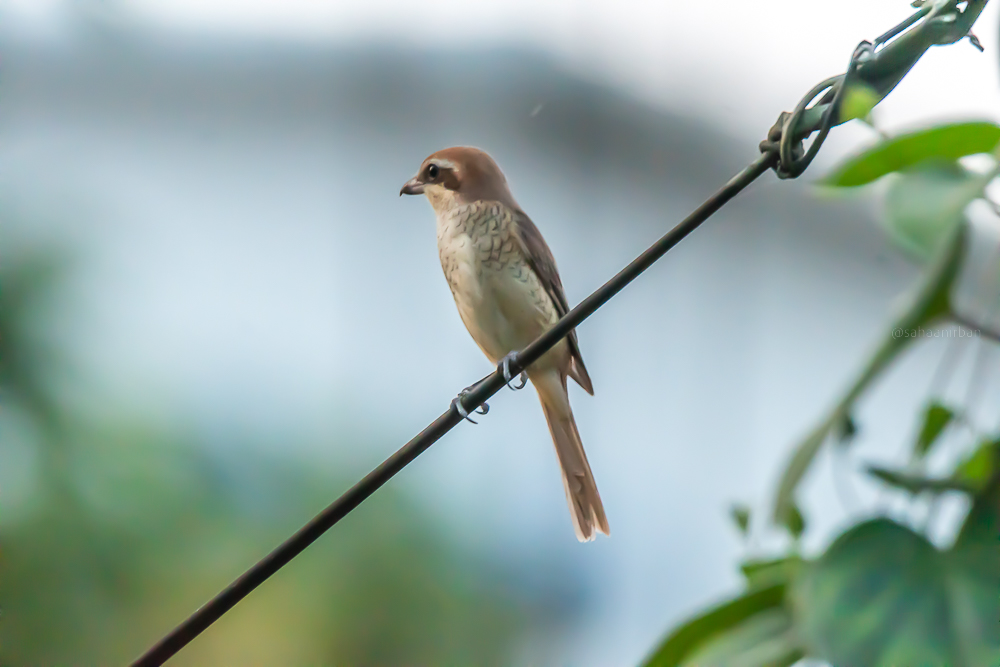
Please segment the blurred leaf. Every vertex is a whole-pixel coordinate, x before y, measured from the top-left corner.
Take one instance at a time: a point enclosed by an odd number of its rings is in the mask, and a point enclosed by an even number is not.
[[[796,576],[804,561],[796,555],[775,559],[745,561],[741,566],[741,570],[746,578],[750,588],[758,588],[766,585],[787,584]]]
[[[1000,561],[1000,498],[1000,469],[994,469],[992,476],[974,501],[953,546],[952,551],[959,553],[971,552],[994,564]],[[996,604],[1000,585],[986,591],[992,594]],[[1000,568],[995,568],[997,577],[1000,578]]]
[[[700,647],[680,664],[686,667],[787,667],[797,663],[804,655],[798,644],[790,613],[784,609],[774,609],[757,614],[729,629]]]
[[[676,628],[644,663],[645,667],[672,667],[686,664],[697,651],[707,648],[711,640],[724,639],[723,635],[739,627],[743,623],[764,613],[776,611],[787,614],[784,610],[785,585],[779,584],[751,592],[716,607]],[[758,635],[758,640],[763,641],[769,639],[771,634]],[[778,631],[784,630],[783,626],[779,624]]]
[[[109,665],[126,663],[315,514],[351,482],[320,466],[296,464],[288,457],[290,433],[251,446],[215,447],[122,418],[120,405],[86,400],[70,414],[55,389],[87,391],[88,383],[73,388],[50,316],[67,263],[63,255],[3,243],[0,282],[0,455],[10,449],[10,420],[29,421],[39,437],[25,439],[26,470],[34,479],[25,485],[25,510],[13,516],[7,486],[0,494],[0,665]],[[337,528],[337,538],[315,544],[179,656],[180,665],[509,664],[528,636],[546,636],[550,624],[565,625],[585,604],[578,578],[547,555],[534,553],[529,560],[497,559],[447,531],[447,525],[394,488],[386,487]],[[214,444],[231,442],[232,433],[216,433]],[[88,406],[110,422],[96,424]],[[47,481],[58,470],[58,486]],[[366,444],[379,442],[374,432]]]
[[[953,667],[979,667],[996,664],[1000,658],[1000,626],[997,622],[997,599],[1000,588],[997,535],[993,532],[984,543],[981,537],[966,545],[960,539],[952,550],[942,552],[912,530],[886,519],[877,519],[857,525],[839,537],[823,556],[805,569],[793,589],[795,617],[808,654],[837,665],[891,666],[906,665],[949,665]],[[988,544],[988,553],[981,549]]]
[[[730,512],[733,520],[740,532],[742,536],[747,537],[750,519],[750,508],[744,504],[734,504],[731,508]]]
[[[832,431],[847,418],[856,400],[882,372],[915,338],[895,335],[896,331],[907,331],[926,326],[950,314],[950,291],[964,255],[966,229],[961,226],[954,229],[946,244],[940,248],[921,286],[914,292],[904,310],[896,318],[881,345],[870,358],[848,390],[827,416],[796,448],[782,475],[776,496],[773,518],[779,524],[787,524],[797,487],[817,453]]]
[[[867,151],[848,160],[819,183],[831,187],[852,187],[868,184],[887,174],[909,168],[930,159],[954,160],[969,155],[992,152],[1000,142],[1000,127],[990,122],[968,122],[941,126],[902,135],[879,143]]]
[[[946,427],[953,419],[955,415],[951,409],[938,402],[933,402],[925,409],[923,423],[914,448],[914,454],[918,457],[923,457],[928,454],[931,448]]]
[[[0,665],[122,664],[127,662],[313,515],[352,480],[332,479],[320,469],[270,457],[252,447],[238,447],[224,460],[153,431],[130,425],[128,429],[108,428],[92,433],[75,426],[70,434],[82,445],[74,451],[73,470],[82,490],[78,497],[59,496],[25,521],[0,528],[3,617],[0,623]],[[393,488],[386,488],[367,502],[363,518],[340,523],[336,540],[321,540],[185,651],[181,664],[221,665],[508,664],[527,632],[545,632],[548,623],[564,623],[581,604],[571,574],[545,570],[546,560],[495,562],[447,534],[435,518]],[[557,588],[564,582],[570,586],[568,597]]]
[[[912,494],[918,494],[923,492],[938,493],[953,491],[970,493],[974,490],[967,484],[952,478],[930,478],[918,475],[876,466],[868,466],[867,472],[887,484],[906,491]]]
[[[856,84],[850,86],[846,91],[840,107],[839,119],[844,122],[854,119],[865,120],[881,99],[878,93],[872,88],[864,84]]]
[[[773,518],[776,523],[787,526],[795,509],[794,494],[796,488],[832,429],[834,424],[841,421],[840,412],[836,412],[818,426],[797,446],[791,459],[784,470],[779,486]]]
[[[955,163],[927,163],[897,176],[890,186],[886,197],[884,223],[893,242],[901,249],[920,261],[927,261],[946,240],[950,232],[964,220],[964,209],[972,200],[981,195],[985,184],[982,176],[970,173]]]
[[[953,473],[953,477],[956,481],[964,484],[976,494],[982,493],[991,479],[995,476],[1000,468],[998,461],[1000,457],[1000,441],[988,440],[980,445],[973,454],[958,465]]]
[[[840,421],[835,434],[837,438],[841,443],[846,444],[853,440],[857,433],[858,429],[856,423],[851,415],[847,414]]]
[[[992,475],[982,490],[976,497],[949,554],[951,558],[962,572],[974,572],[986,575],[982,577],[965,576],[957,581],[965,594],[966,607],[954,616],[956,626],[966,637],[968,642],[980,646],[982,650],[973,654],[968,661],[969,665],[1000,665],[1000,566],[1000,504],[1000,469],[994,468]]]
[[[806,526],[805,520],[799,508],[796,504],[792,503],[789,507],[784,516],[783,525],[796,540],[800,538],[804,531]]]
[[[957,465],[952,475],[945,478],[930,478],[915,474],[873,466],[868,467],[868,472],[887,484],[904,490],[912,494],[916,494],[924,492],[937,493],[956,491],[974,495],[981,494],[997,471],[998,445],[996,441],[990,440],[981,444],[974,453]]]
[[[57,408],[51,380],[65,366],[65,360],[60,351],[53,348],[38,320],[43,315],[54,290],[64,278],[68,264],[67,257],[61,253],[36,250],[7,250],[0,268],[0,388],[34,419],[43,431],[49,432],[54,425]]]

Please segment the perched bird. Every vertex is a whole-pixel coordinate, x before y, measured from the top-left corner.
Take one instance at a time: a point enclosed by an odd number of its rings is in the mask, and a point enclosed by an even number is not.
[[[463,322],[477,344],[494,364],[502,364],[510,353],[523,349],[570,310],[553,256],[537,227],[515,201],[502,171],[489,155],[473,147],[452,147],[434,153],[423,162],[416,176],[404,184],[399,194],[425,194],[436,213],[438,250],[442,267]],[[594,390],[580,352],[575,331],[526,369],[526,373],[537,390],[554,444],[577,537],[588,542],[599,532],[610,535],[609,526],[568,400],[567,377],[571,377],[591,395]]]

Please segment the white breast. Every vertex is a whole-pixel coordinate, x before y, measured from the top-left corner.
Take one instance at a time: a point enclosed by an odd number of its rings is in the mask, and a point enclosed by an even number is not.
[[[469,332],[486,355],[495,363],[512,350],[522,349],[558,319],[550,298],[508,235],[507,226],[509,222],[501,213],[499,221],[484,210],[484,203],[478,203],[438,216],[438,249],[443,270],[454,297],[459,313]]]
[[[451,221],[438,219],[438,250],[443,271],[460,310],[474,308],[482,304],[483,296],[483,286],[480,280],[482,269],[477,260],[475,247],[471,238],[460,226]]]
[[[507,327],[495,299],[491,285],[491,273],[481,260],[479,251],[467,225],[468,215],[446,214],[437,218],[438,247],[442,268],[456,303],[461,319],[476,342],[486,355],[495,363],[514,347],[507,347],[504,340]]]

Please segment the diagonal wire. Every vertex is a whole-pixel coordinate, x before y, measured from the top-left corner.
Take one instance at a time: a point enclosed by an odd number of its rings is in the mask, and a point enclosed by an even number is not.
[[[132,667],[151,667],[161,665],[180,650],[267,579],[294,558],[401,470],[463,420],[455,408],[451,408],[341,496],[296,533],[248,570],[214,598],[195,612],[133,663]],[[694,211],[627,266],[563,317],[558,323],[520,352],[510,364],[510,375],[516,375],[543,355],[569,333],[757,178],[778,164],[777,152],[767,152],[762,154]],[[466,394],[461,403],[469,412],[482,405],[506,385],[502,373],[496,370]]]
[[[916,28],[910,29],[876,52],[871,44],[863,41],[853,53],[847,74],[824,81],[809,93],[791,115],[783,113],[761,146],[761,155],[626,267],[559,320],[557,324],[519,353],[509,364],[510,376],[515,376],[540,357],[762,174],[773,168],[781,178],[793,178],[802,173],[816,153],[831,127],[845,122],[838,109],[849,76],[856,76],[880,93],[880,99],[890,92],[931,45],[952,43],[964,37],[988,0],[969,0],[953,21],[923,22]],[[299,530],[134,661],[132,667],[159,667],[234,606],[304,550],[417,457],[462,421],[456,401],[449,409]],[[462,406],[469,412],[481,406],[507,383],[499,369],[482,380],[460,398]],[[896,36],[924,17],[957,10],[952,2],[928,11],[922,10],[886,35]],[[798,144],[814,131],[820,132],[806,153]],[[808,106],[818,95],[825,95],[815,105]]]

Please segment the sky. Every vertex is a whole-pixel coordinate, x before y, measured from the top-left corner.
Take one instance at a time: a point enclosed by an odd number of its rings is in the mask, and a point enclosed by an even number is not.
[[[618,86],[651,102],[670,107],[672,98],[702,98],[706,113],[736,127],[767,127],[775,116],[775,102],[788,109],[816,82],[843,70],[855,45],[862,39],[870,40],[908,16],[914,10],[904,0],[842,0],[836,3],[795,0],[745,2],[551,1],[523,0],[485,1],[443,0],[429,4],[409,1],[343,2],[312,0],[91,0],[82,4],[109,20],[132,21],[160,29],[327,43],[380,40],[437,49],[458,49],[477,44],[526,46],[548,52],[574,71]],[[888,129],[907,127],[931,117],[999,117],[1000,86],[982,86],[982,81],[998,80],[996,55],[998,7],[994,2],[983,11],[976,34],[988,51],[982,55],[967,42],[954,48],[932,49],[894,94],[879,107],[876,119]],[[59,15],[69,0],[5,0],[9,13],[41,35],[58,29]]]

